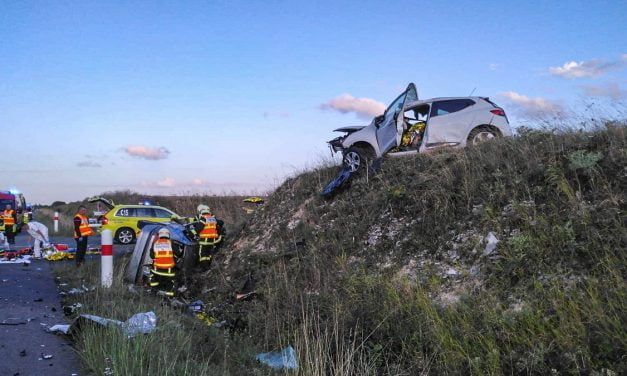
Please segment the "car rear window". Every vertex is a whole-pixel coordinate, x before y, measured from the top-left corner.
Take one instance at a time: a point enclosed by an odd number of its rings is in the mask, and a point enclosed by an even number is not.
[[[136,209],[134,208],[120,208],[115,215],[121,217],[136,217]]]
[[[434,102],[432,106],[430,116],[432,117],[444,115],[460,111],[466,108],[475,104],[474,100],[468,99],[458,99],[454,100],[446,100]]]

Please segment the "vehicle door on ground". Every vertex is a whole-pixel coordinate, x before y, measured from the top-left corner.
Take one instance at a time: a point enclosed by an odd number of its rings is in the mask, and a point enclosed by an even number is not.
[[[406,90],[394,100],[386,110],[384,114],[383,118],[377,126],[376,136],[380,152],[382,155],[399,144],[405,127],[403,116],[404,108],[405,104],[417,100],[417,92],[414,84],[409,84]]]
[[[432,103],[429,118],[427,125],[427,135],[426,146],[429,147],[452,145],[462,143],[467,135],[470,126],[473,122],[475,115],[471,107],[476,103],[471,99],[456,99],[436,101]]]

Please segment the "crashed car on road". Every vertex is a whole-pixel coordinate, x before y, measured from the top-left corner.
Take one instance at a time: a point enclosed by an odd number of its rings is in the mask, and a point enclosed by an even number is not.
[[[328,142],[333,152],[343,152],[343,165],[353,173],[366,166],[368,161],[380,158],[384,155],[402,155],[419,153],[442,147],[463,147],[469,144],[476,144],[490,139],[512,135],[508,120],[504,110],[486,97],[447,97],[419,100],[415,85],[411,82],[405,91],[394,100],[382,115],[375,117],[368,126],[354,126],[339,128],[334,131],[346,133]]]

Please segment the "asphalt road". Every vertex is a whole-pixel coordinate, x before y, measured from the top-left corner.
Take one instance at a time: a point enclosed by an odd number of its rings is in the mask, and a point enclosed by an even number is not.
[[[31,265],[17,264],[0,264],[0,373],[3,376],[78,375],[87,375],[81,366],[79,356],[65,337],[45,332],[46,328],[56,324],[69,324],[63,314],[60,297],[50,266],[52,262],[44,260],[31,260]],[[16,236],[16,244],[11,246],[12,249],[19,249],[33,245],[27,233]],[[49,240],[53,243],[66,243],[71,249],[77,245],[72,237],[59,237],[51,236]],[[114,245],[114,256],[132,251],[133,245],[128,246]],[[100,236],[94,236],[89,239],[88,245],[100,245]],[[86,255],[86,261],[96,260],[100,255]],[[42,355],[52,355],[51,359],[43,359]]]
[[[0,324],[0,367],[0,375],[30,376],[45,375],[56,376],[85,375],[78,355],[67,338],[46,332],[46,328],[56,324],[67,324],[63,312],[57,288],[48,261],[34,260],[29,264],[0,264]],[[42,355],[52,355],[51,359],[43,359]]]

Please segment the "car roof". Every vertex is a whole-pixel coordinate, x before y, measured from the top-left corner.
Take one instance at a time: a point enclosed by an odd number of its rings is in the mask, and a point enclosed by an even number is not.
[[[473,96],[466,96],[462,97],[439,97],[427,99],[422,99],[415,101],[410,102],[406,107],[413,107],[418,105],[431,103],[437,101],[451,100],[468,99],[472,99],[476,101],[483,100],[483,97]]]
[[[174,213],[172,210],[164,207],[153,205],[127,205],[122,204],[118,205],[115,205],[113,209],[126,208],[157,208],[164,209],[170,211]]]

